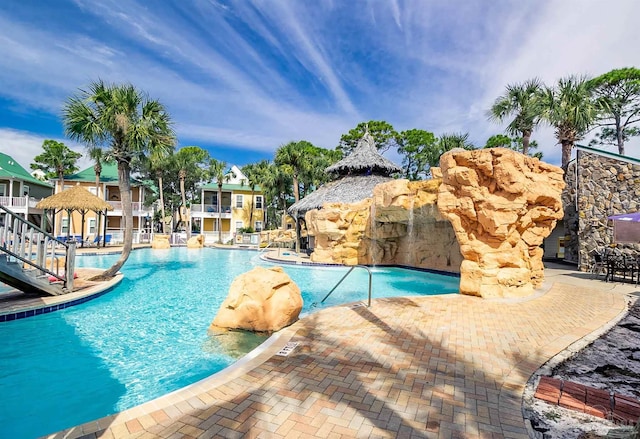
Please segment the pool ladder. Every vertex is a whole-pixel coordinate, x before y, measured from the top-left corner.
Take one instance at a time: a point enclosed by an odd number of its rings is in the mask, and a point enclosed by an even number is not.
[[[367,270],[369,276],[368,291],[368,302],[367,306],[369,307],[371,306],[372,290],[372,273],[369,267],[362,265],[353,265],[349,270],[338,282],[331,290],[322,300],[321,303],[323,303],[330,296],[352,271],[356,268],[362,268]]]

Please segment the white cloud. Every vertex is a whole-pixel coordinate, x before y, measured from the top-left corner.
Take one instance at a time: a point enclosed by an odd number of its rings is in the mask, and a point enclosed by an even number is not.
[[[42,147],[44,140],[50,139],[64,143],[72,150],[84,155],[78,162],[78,166],[80,170],[84,169],[92,165],[91,160],[86,158],[86,151],[79,145],[60,138],[45,137],[22,131],[3,128],[0,128],[0,150],[10,156],[29,172],[31,172],[30,166],[33,161],[34,157],[42,153],[43,151]]]

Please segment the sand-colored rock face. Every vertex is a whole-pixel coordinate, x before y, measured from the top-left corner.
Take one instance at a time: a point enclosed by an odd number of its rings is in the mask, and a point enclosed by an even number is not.
[[[187,248],[203,248],[205,239],[204,235],[199,235],[191,237],[187,241]]]
[[[435,204],[437,199],[440,180],[413,182],[406,180],[393,180],[375,187],[373,197],[357,203],[326,203],[321,210],[308,211],[305,218],[310,235],[314,237],[314,251],[310,257],[314,262],[339,263],[347,265],[366,264],[393,264],[458,272],[462,259],[453,229],[447,220],[441,216]]]
[[[169,235],[155,234],[154,233],[153,239],[151,243],[151,248],[154,249],[170,249]]]
[[[240,329],[263,332],[270,332],[279,330],[293,323],[297,320],[303,304],[300,289],[280,267],[265,268],[257,267],[239,276],[233,282],[227,296],[211,325],[210,329],[215,331],[221,328]]]
[[[440,158],[440,168],[443,178],[439,191],[437,205],[442,215],[450,221],[457,237],[464,260],[461,265],[461,293],[486,297],[519,297],[531,294],[543,279],[542,249],[540,245],[563,216],[561,193],[564,186],[562,169],[504,148],[469,151],[450,151]]]

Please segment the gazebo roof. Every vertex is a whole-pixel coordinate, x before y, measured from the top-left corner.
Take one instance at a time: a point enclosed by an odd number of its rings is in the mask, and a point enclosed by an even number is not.
[[[329,202],[354,203],[373,196],[373,188],[379,184],[392,180],[391,177],[379,175],[351,175],[325,184],[318,189],[292,205],[288,209],[288,213],[294,216],[301,216],[308,211],[322,208],[323,204]]]
[[[336,172],[341,175],[358,174],[377,174],[387,176],[393,173],[403,171],[396,164],[381,155],[377,150],[374,139],[367,130],[356,146],[352,153],[336,163],[326,168],[325,172]]]
[[[110,204],[98,197],[92,194],[82,186],[76,186],[41,200],[35,207],[41,209],[69,210],[86,211],[93,211],[100,212],[106,210],[112,210],[113,208]]]

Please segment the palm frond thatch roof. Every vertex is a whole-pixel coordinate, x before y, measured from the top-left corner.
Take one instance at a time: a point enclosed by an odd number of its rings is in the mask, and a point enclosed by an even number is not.
[[[338,202],[341,203],[354,203],[373,196],[373,188],[379,184],[392,180],[391,177],[380,175],[351,175],[325,184],[318,189],[292,205],[288,209],[288,213],[295,217],[303,216],[306,212],[315,209],[321,209],[324,203]]]
[[[377,150],[375,146],[375,142],[368,130],[359,141],[353,152],[341,160],[325,169],[326,172],[336,172],[341,175],[370,173],[371,174],[390,175],[391,173],[403,171],[396,164],[381,155]]]
[[[98,197],[92,194],[85,188],[81,186],[76,186],[41,200],[36,206],[37,209],[69,210],[86,211],[94,211],[98,212],[106,210],[112,210],[113,208],[110,204]]]

